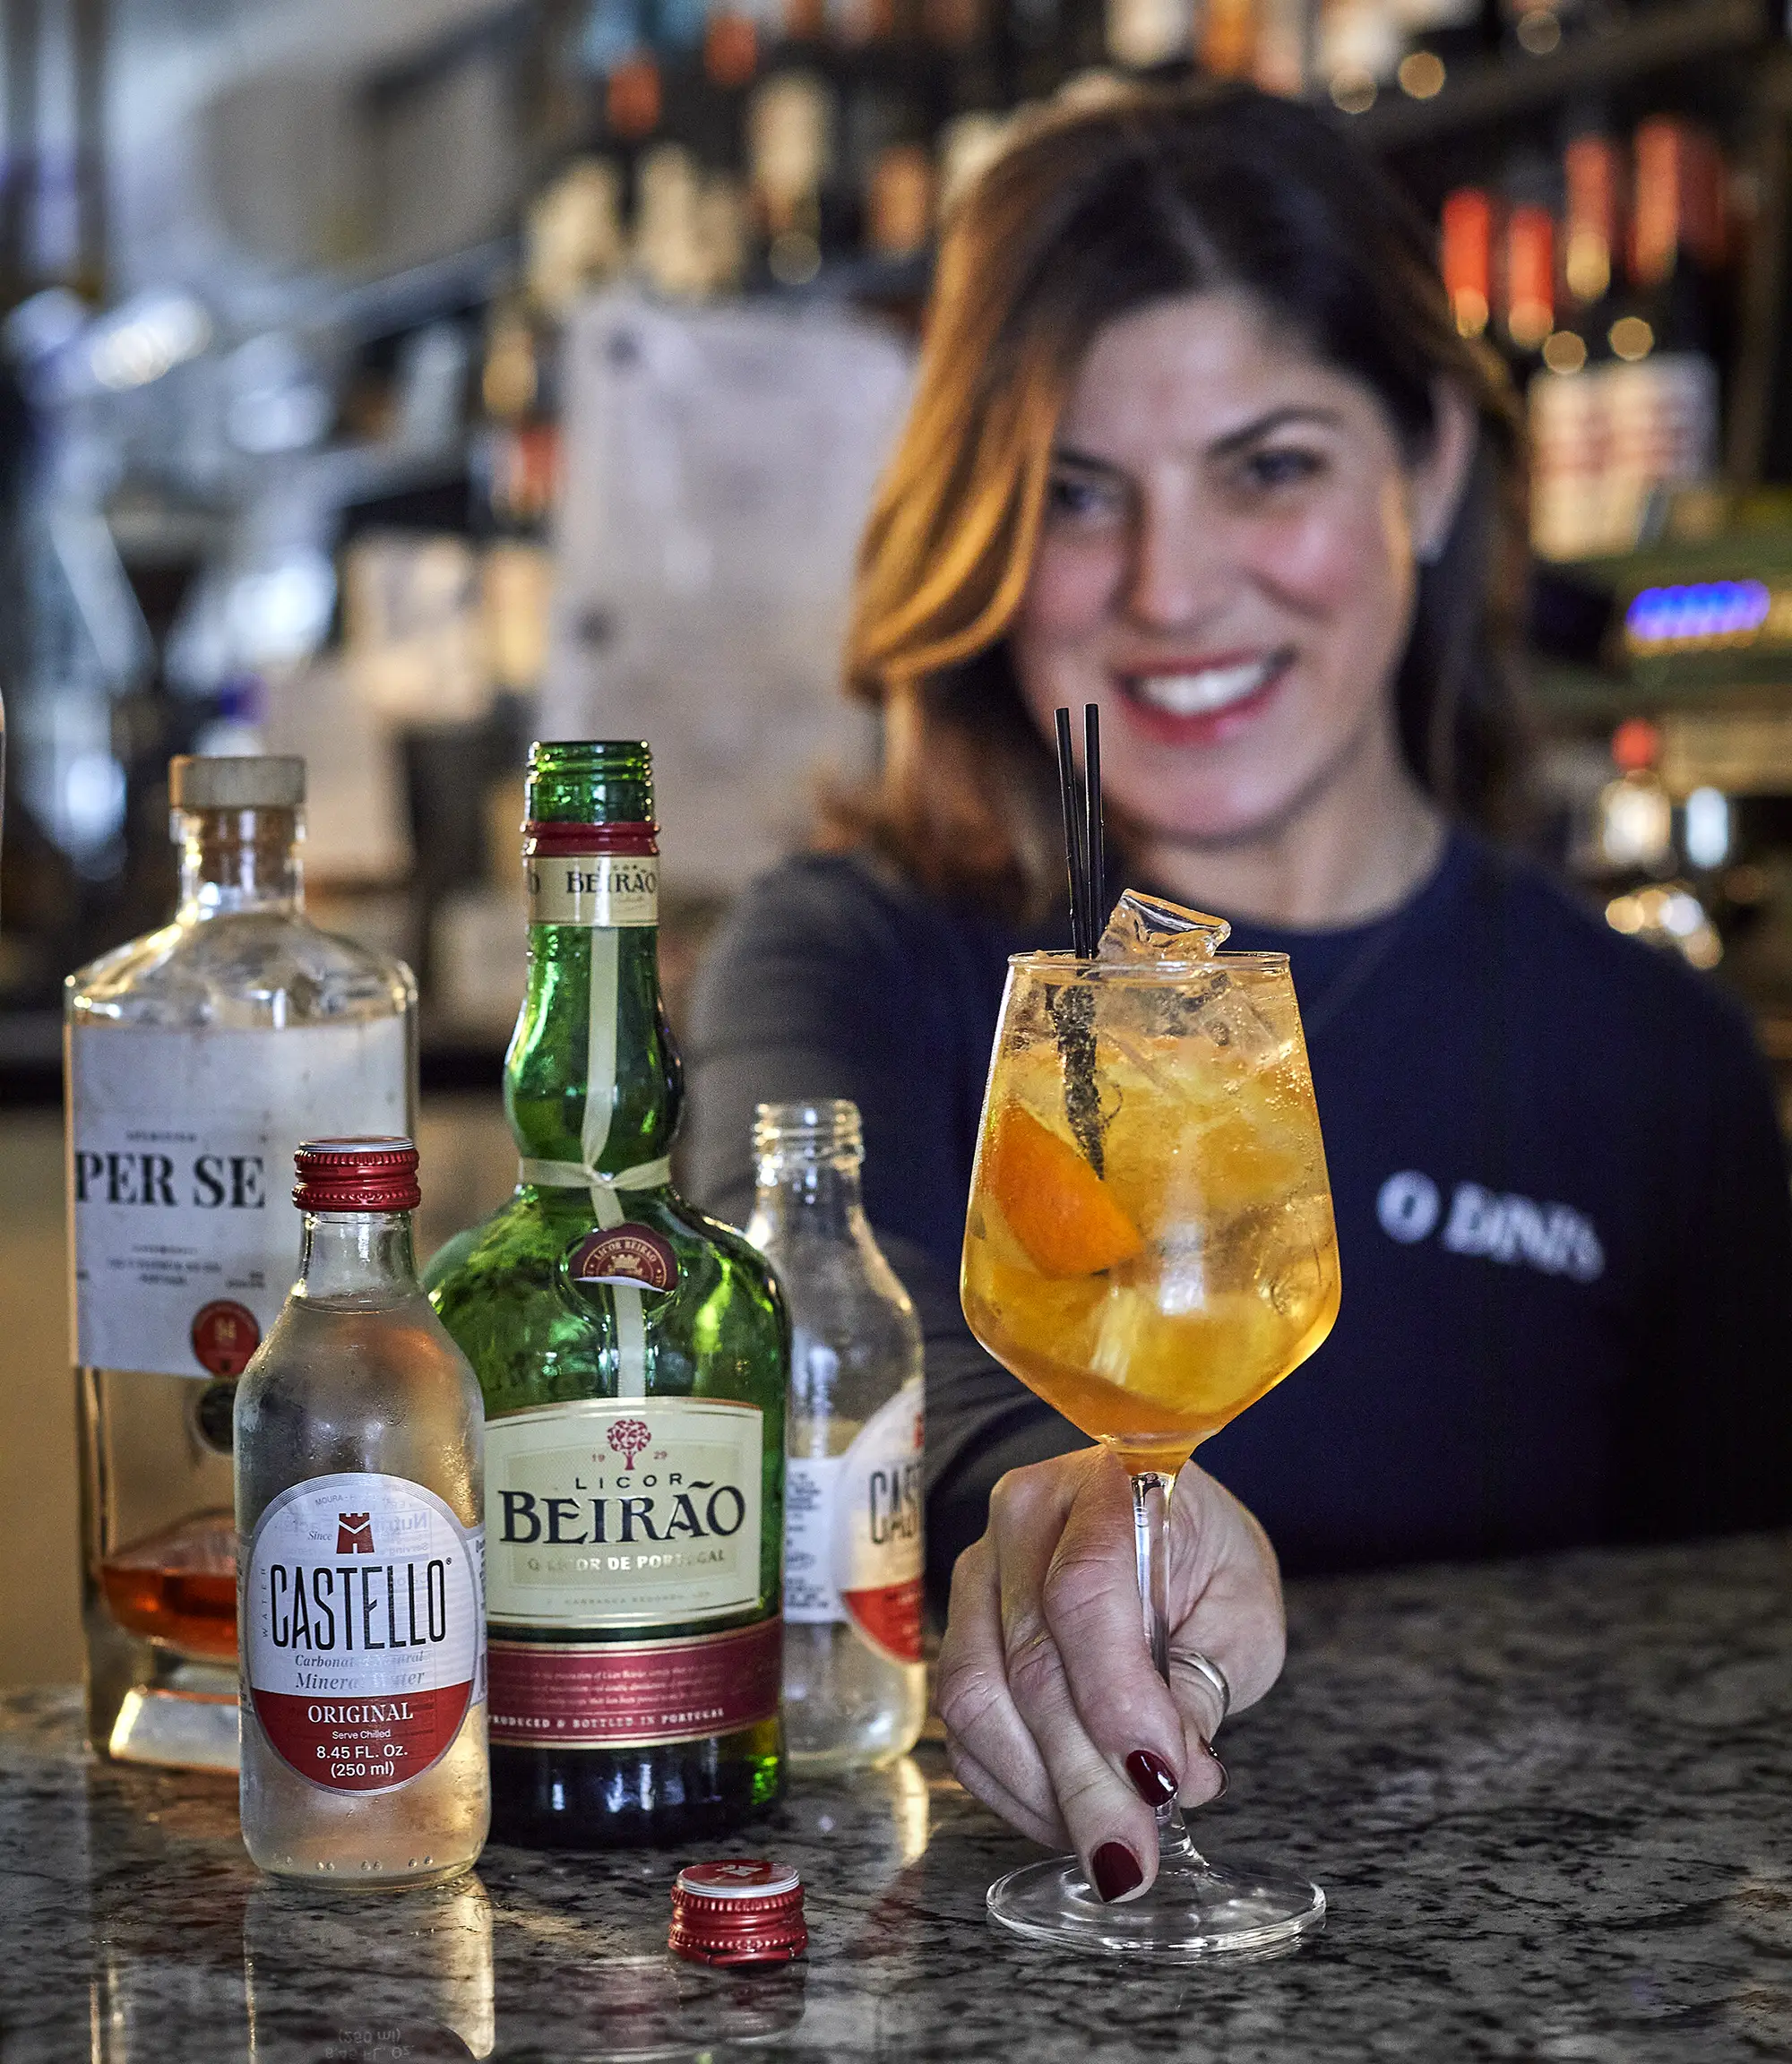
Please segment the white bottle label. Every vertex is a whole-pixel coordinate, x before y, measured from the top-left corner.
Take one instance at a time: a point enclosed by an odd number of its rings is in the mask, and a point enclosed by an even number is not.
[[[492,1620],[509,1625],[593,1630],[672,1625],[720,1617],[760,1603],[763,1415],[758,1407],[711,1398],[651,1398],[573,1401],[490,1419],[486,1431],[487,1499],[493,1526],[488,1601]]]
[[[389,1791],[423,1774],[451,1748],[470,1707],[484,1700],[483,1529],[464,1527],[441,1497],[409,1479],[377,1473],[341,1473],[306,1480],[272,1499],[255,1526],[241,1577],[243,1667],[254,1713],[274,1750],[299,1774],[323,1789],[349,1792]]]
[[[895,1662],[921,1661],[923,1533],[924,1385],[918,1378],[907,1383],[866,1422],[843,1454],[827,1458],[793,1458],[787,1464],[785,1618],[791,1622],[849,1623],[872,1649]]]
[[[650,856],[591,854],[532,857],[524,861],[530,924],[558,924],[593,930],[657,925],[658,858]]]
[[[81,1024],[69,1028],[69,1168],[76,1361],[82,1365],[200,1378],[238,1375],[282,1304],[297,1269],[300,1229],[288,1201],[295,1149],[306,1137],[402,1133],[406,1129],[406,1055],[403,1021],[391,1017],[358,1024],[273,1030],[167,1030]]]

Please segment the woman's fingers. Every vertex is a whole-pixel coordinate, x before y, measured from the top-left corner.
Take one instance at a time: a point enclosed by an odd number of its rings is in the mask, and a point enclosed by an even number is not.
[[[1279,1673],[1285,1653],[1285,1627],[1278,1565],[1268,1538],[1247,1509],[1192,1462],[1179,1475],[1170,1506],[1168,1577],[1172,1688],[1179,1704],[1196,1723],[1206,1717],[1216,1730],[1228,1708],[1188,1656],[1204,1656],[1223,1673],[1229,1693],[1229,1712],[1239,1712],[1262,1698]]]
[[[938,1698],[953,1770],[969,1789],[1014,1826],[1044,1843],[1071,1838],[1104,1896],[1119,1899],[1148,1887],[1157,1871],[1156,1807],[1177,1793],[1191,1806],[1216,1798],[1226,1780],[1210,1744],[1223,1715],[1221,1695],[1195,1656],[1206,1656],[1225,1674],[1235,1707],[1258,1698],[1278,1674],[1284,1648],[1279,1578],[1266,1538],[1245,1509],[1192,1465],[1184,1472],[1172,1504],[1167,1588],[1171,1624],[1171,1683],[1167,1687],[1152,1666],[1137,1585],[1131,1494],[1124,1469],[1103,1450],[1092,1449],[1011,1473],[995,1486],[986,1535],[961,1558],[954,1573],[949,1627],[941,1652]]]
[[[955,1739],[949,1736],[946,1747],[948,1767],[959,1783],[1012,1826],[1045,1845],[1062,1849],[1070,1836],[1055,1810],[1048,1818],[1043,1817],[1031,1806],[1019,1799]]]
[[[1051,1780],[1031,1734],[1016,1709],[1008,1685],[999,1608],[995,1548],[987,1534],[961,1554],[953,1570],[947,1628],[938,1659],[935,1703],[952,1743],[982,1772],[1002,1772],[1001,1791],[1028,1817],[1022,1820],[978,1785],[966,1784],[999,1812],[1030,1833],[1040,1824],[1056,1830],[1043,1840],[1064,1838]]]
[[[1139,1588],[1130,1484],[1119,1462],[1098,1450],[1065,1506],[1055,1546],[1038,1587],[1041,1605],[1082,1729],[1102,1755],[1152,1805],[1186,1779],[1188,1764],[1182,1713],[1151,1660]]]
[[[991,1535],[996,1548],[1007,1684],[1017,1712],[1037,1745],[1064,1824],[1099,1889],[1113,1896],[1144,1888],[1155,1875],[1158,1843],[1154,1808],[1175,1794],[1181,1777],[1183,1733],[1173,1702],[1151,1666],[1142,1631],[1135,1578],[1129,1563],[1098,1547],[1101,1527],[1078,1528],[1076,1516],[1086,1497],[1111,1509],[1107,1480],[1115,1468],[1098,1450],[1075,1463],[1014,1472],[998,1483],[991,1501]],[[1081,1607],[1082,1593],[1102,1596],[1123,1583],[1132,1587],[1132,1608],[1124,1621],[1133,1654],[1073,1659],[1067,1642],[1112,1635]],[[1073,1685],[1073,1670],[1102,1680],[1100,1729],[1093,1729]]]

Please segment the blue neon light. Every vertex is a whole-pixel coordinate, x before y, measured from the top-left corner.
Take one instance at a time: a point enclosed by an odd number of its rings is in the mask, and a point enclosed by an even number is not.
[[[1758,630],[1768,617],[1771,598],[1768,587],[1759,580],[1748,580],[1648,588],[1638,593],[1626,610],[1626,635],[1633,645],[1698,642],[1745,635]]]

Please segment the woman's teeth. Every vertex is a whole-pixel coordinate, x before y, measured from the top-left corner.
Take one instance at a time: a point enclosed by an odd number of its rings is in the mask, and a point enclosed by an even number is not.
[[[1279,664],[1279,657],[1272,656],[1257,661],[1173,675],[1133,675],[1128,684],[1142,701],[1173,716],[1188,717],[1208,714],[1249,697],[1264,685]]]

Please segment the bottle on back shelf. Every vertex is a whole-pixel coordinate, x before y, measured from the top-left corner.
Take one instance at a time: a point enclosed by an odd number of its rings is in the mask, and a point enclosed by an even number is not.
[[[759,1193],[746,1234],[774,1265],[790,1307],[793,1341],[786,1474],[784,1722],[791,1762],[820,1768],[876,1766],[905,1754],[918,1738],[926,1710],[922,1646],[924,1387],[921,1332],[912,1304],[874,1241],[860,1202],[861,1129],[857,1108],[843,1099],[759,1105],[754,1132]]]
[[[1521,385],[1542,363],[1542,348],[1555,328],[1555,219],[1548,207],[1529,199],[1513,202],[1505,216],[1499,334]]]
[[[174,921],[72,975],[65,991],[66,1110],[90,1737],[95,1748],[125,1759],[233,1769],[237,1760],[236,1574],[230,1460],[236,1382],[275,1317],[292,1277],[291,1226],[277,1200],[282,1176],[301,1138],[345,1125],[388,1134],[411,1127],[415,1097],[415,983],[403,965],[316,929],[304,918],[298,845],[305,763],[292,758],[176,759],[169,772],[174,831],[182,850],[180,901]]]
[[[1723,162],[1712,138],[1697,125],[1676,117],[1654,116],[1636,130],[1628,294],[1608,333],[1615,362],[1607,376],[1609,489],[1615,549],[1627,549],[1639,541],[1658,488],[1696,483],[1712,474],[1717,464],[1719,396],[1716,355],[1722,348],[1723,313],[1718,284],[1726,242]]]
[[[530,909],[528,990],[505,1064],[505,1105],[522,1157],[514,1198],[438,1253],[426,1274],[439,1316],[477,1371],[486,1402],[491,1761],[495,1834],[529,1845],[595,1848],[722,1835],[777,1796],[781,1781],[780,1583],[788,1328],[781,1294],[762,1254],[676,1196],[667,1165],[681,1104],[681,1071],[660,1004],[657,962],[658,870],[649,748],[628,743],[539,743],[530,751],[524,856]]]
[[[479,1854],[489,1820],[484,1676],[482,1402],[473,1372],[436,1317],[416,1277],[409,1215],[419,1200],[417,1151],[407,1138],[310,1140],[297,1148],[296,1202],[304,1215],[300,1277],[238,1384],[235,1409],[235,1509],[239,1539],[242,1707],[241,1827],[252,1860],[274,1875],[356,1888],[433,1884],[463,1873]]]
[[[1531,460],[1531,529],[1533,548],[1543,557],[1565,561],[1623,548],[1628,540],[1614,525],[1610,484],[1610,331],[1620,307],[1624,173],[1622,150],[1615,137],[1595,131],[1573,136],[1563,154],[1565,205],[1559,244],[1560,297],[1556,325],[1542,345],[1543,368],[1527,391]]]
[[[1561,345],[1554,357],[1545,351],[1553,371],[1569,372],[1611,357],[1609,331],[1620,307],[1625,177],[1624,155],[1618,139],[1598,129],[1573,135],[1564,150],[1564,211],[1560,255],[1562,274]]]
[[[1484,336],[1492,316],[1495,211],[1493,195],[1482,187],[1461,187],[1448,194],[1443,205],[1441,226],[1441,269],[1457,331],[1466,338]]]

